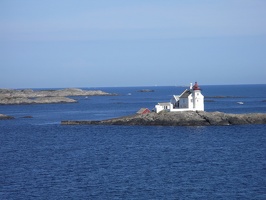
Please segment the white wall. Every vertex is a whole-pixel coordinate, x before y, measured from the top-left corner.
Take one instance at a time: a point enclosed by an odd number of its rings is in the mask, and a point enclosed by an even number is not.
[[[193,107],[195,110],[204,111],[204,97],[201,93],[201,92],[197,90],[193,92],[194,100],[194,107]]]
[[[158,113],[164,110],[166,110],[170,111],[171,107],[173,107],[172,104],[169,103],[169,105],[159,105],[159,104],[155,106],[155,112]]]
[[[193,108],[193,97],[191,93],[188,97],[188,108],[192,110]]]

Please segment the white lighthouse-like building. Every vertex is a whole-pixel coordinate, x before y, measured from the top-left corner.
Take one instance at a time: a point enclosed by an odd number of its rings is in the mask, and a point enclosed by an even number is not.
[[[201,93],[201,90],[196,81],[193,87],[191,82],[190,87],[190,88],[185,90],[184,92],[179,95],[173,95],[172,100],[171,98],[170,102],[158,103],[155,107],[155,112],[158,113],[164,110],[171,112],[186,111],[204,111],[204,97]]]

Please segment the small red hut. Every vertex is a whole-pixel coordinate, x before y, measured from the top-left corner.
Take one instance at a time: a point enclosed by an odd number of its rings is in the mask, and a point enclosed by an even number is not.
[[[147,108],[142,108],[136,113],[139,114],[146,114],[152,112]]]

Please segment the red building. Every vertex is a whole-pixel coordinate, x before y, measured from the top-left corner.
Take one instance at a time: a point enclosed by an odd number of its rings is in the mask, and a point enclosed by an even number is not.
[[[142,108],[136,113],[139,114],[146,114],[152,112],[147,108]]]

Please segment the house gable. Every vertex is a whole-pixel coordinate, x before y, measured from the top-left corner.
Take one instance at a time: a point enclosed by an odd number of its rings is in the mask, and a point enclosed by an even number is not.
[[[180,98],[189,98],[187,97],[191,94],[190,90],[186,89],[180,96]]]

